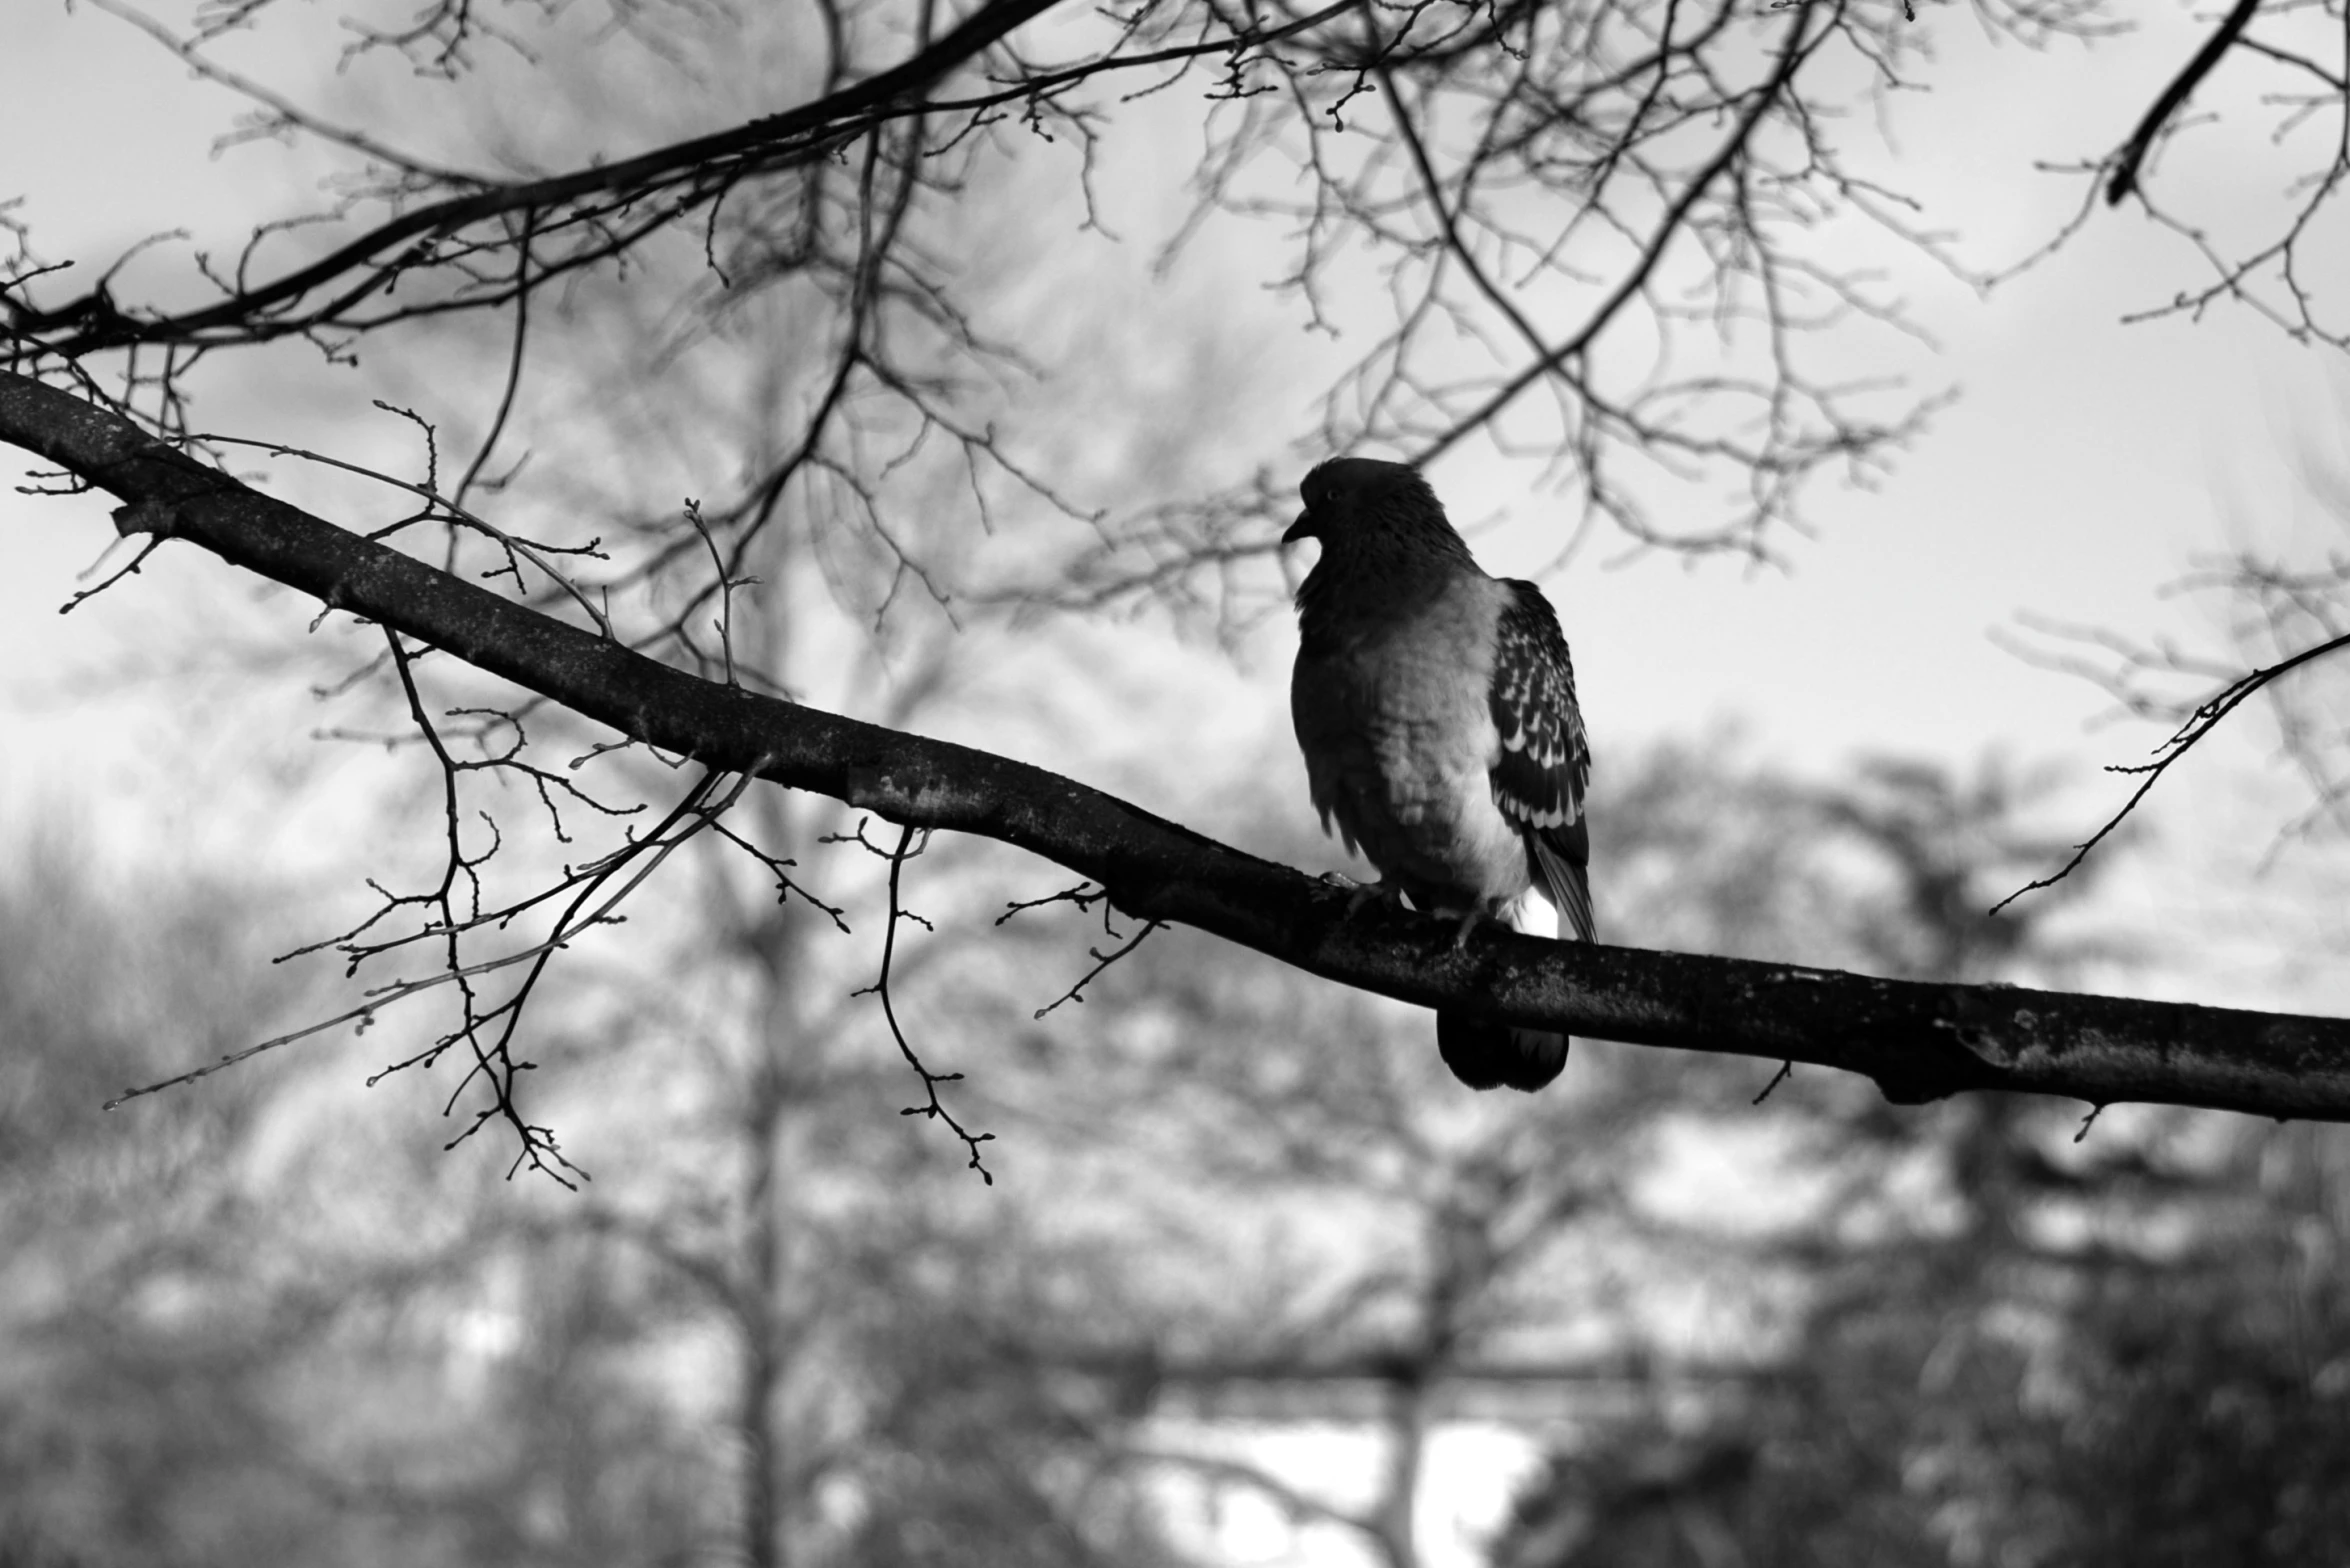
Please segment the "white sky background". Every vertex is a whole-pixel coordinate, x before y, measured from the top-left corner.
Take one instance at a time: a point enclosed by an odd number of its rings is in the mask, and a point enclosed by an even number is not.
[[[1610,754],[1736,720],[1751,754],[1822,772],[1862,753],[1925,753],[1967,766],[1989,748],[2071,759],[2087,785],[2069,797],[2087,831],[2126,786],[2093,777],[2097,763],[2136,760],[2156,737],[2143,726],[2084,732],[2109,703],[2086,685],[2025,665],[1988,639],[2018,611],[2217,646],[2214,619],[2195,603],[2157,598],[2197,553],[2250,542],[2312,555],[2341,537],[2303,493],[2303,452],[2350,459],[2342,367],[2241,311],[2133,327],[2118,320],[2197,278],[2184,247],[2127,208],[2100,212],[2073,245],[1985,300],[1918,257],[1880,255],[1938,353],[1883,334],[1856,340],[1856,365],[1964,391],[1875,493],[1815,491],[1816,541],[1786,540],[1787,571],[1623,554],[1600,536],[1547,584],[1567,626],[1599,758],[1597,807],[1604,811]],[[189,786],[280,761],[200,752],[252,744],[249,722],[204,743],[173,718],[186,688],[154,685],[95,695],[82,677],[119,667],[158,623],[243,614],[253,596],[232,572],[193,551],[167,550],[137,578],[61,620],[55,609],[113,537],[102,501],[36,501],[0,493],[0,813],[77,811],[103,830],[150,844],[188,835],[220,806]],[[0,199],[19,192],[43,252],[100,267],[140,235],[186,223],[221,236],[309,202],[308,162],[270,144],[208,154],[240,107],[115,19],[42,0],[12,5],[0,67]],[[2146,12],[2140,33],[2084,51],[1993,45],[1960,7],[1920,6],[1944,56],[1894,122],[1900,181],[1972,265],[1998,267],[2043,242],[2079,200],[2074,182],[2034,172],[2033,162],[2090,156],[2119,142],[2210,25],[2177,8]],[[2246,881],[2299,797],[2265,757],[2274,731],[2249,712],[2162,786],[2150,808],[2159,848],[2109,895],[2108,908],[2151,931],[2226,943],[2132,988],[2257,1005],[2341,1008],[2350,991],[2320,960],[2343,936],[2338,918],[2312,905],[2308,864]],[[1121,634],[1154,641],[1169,712],[1211,727],[1239,766],[1259,739],[1286,731],[1287,623],[1274,626],[1235,663],[1204,647],[1171,657],[1164,628],[1146,619]],[[1527,575],[1554,559],[1561,539],[1553,502],[1527,489],[1534,478],[1471,444],[1432,473],[1458,519],[1508,518],[1479,539],[1489,569]],[[2241,132],[2157,169],[2166,200],[2208,212],[2233,181],[2271,191],[2292,161],[2265,144],[2266,113]],[[301,99],[318,57],[271,48],[268,29],[237,63]],[[1262,457],[1310,421],[1319,383],[1301,385]],[[1032,758],[1102,779],[1102,744]],[[292,754],[318,719],[288,694],[280,746]],[[1286,808],[1307,812],[1300,769],[1270,779]],[[1138,757],[1183,752],[1160,731],[1124,743]],[[364,380],[349,379],[350,419],[375,419]],[[2224,77],[2196,107],[2247,108]],[[1147,253],[1159,234],[1127,222],[1128,243]]]

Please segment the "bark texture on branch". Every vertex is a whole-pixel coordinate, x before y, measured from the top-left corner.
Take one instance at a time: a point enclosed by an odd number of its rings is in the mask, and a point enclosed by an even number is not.
[[[651,746],[837,799],[898,823],[971,834],[1018,846],[1100,883],[1128,915],[1193,926],[1327,978],[1424,1006],[1445,1005],[1597,1038],[1815,1064],[1868,1075],[1894,1102],[1917,1103],[1969,1090],[2006,1089],[2067,1096],[2094,1104],[2139,1101],[2205,1106],[2289,1118],[2350,1120],[2350,1021],[2006,987],[1918,983],[1735,959],[1551,942],[1487,926],[1456,952],[1451,925],[1374,904],[1350,917],[1348,893],[1226,846],[1081,783],[1001,756],[890,730],[697,678],[367,540],[202,465],[106,409],[25,377],[0,371],[0,440],[30,450],[124,502],[118,524],[183,540],[337,608],[400,631]]]

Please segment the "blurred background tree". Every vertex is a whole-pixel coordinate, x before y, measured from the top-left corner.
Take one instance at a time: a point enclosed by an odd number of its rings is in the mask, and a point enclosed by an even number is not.
[[[903,1093],[822,910],[771,896],[715,849],[676,911],[670,959],[606,978],[550,1093],[607,1168],[578,1196],[500,1183],[479,1164],[420,1151],[345,1090],[331,1061],[236,1074],[132,1124],[87,1108],[192,1027],[237,1041],[305,997],[235,993],[239,902],[213,891],[105,906],[52,855],[7,889],[10,1292],[0,1489],[22,1561],[750,1561],[902,1564],[1284,1561],[1543,1564],[2326,1561],[2344,1544],[2339,1163],[2332,1140],[2204,1113],[2108,1111],[2084,1143],[2061,1110],[1991,1099],[1897,1112],[1851,1081],[1583,1041],[1566,1093],[1508,1100],[1447,1094],[1419,1015],[1172,932],[1090,986],[1078,1031],[1039,1025],[1032,977],[1060,947],[1037,925],[1035,967],[943,927],[900,1005],[953,1018],[954,1065],[974,1073],[1003,1180],[982,1188],[952,1146],[875,1112]],[[1983,899],[1949,890],[2040,847],[2029,780],[1996,762],[1967,779],[1887,762],[1829,786],[1771,772],[1719,739],[1645,758],[1603,850],[1631,876],[1607,914],[1626,935],[1750,953],[1917,954],[2016,975],[2131,962],[2147,943],[2089,918],[2086,878],[1995,944],[1967,935]],[[934,913],[995,877],[961,863],[932,869]],[[64,1121],[34,1115],[60,1073],[86,1080]],[[159,961],[118,972],[124,942]]]
[[[337,890],[93,877],[82,847],[0,853],[0,1562],[1461,1563],[2325,1562],[2344,1558],[2339,1141],[2184,1112],[2072,1114],[1993,1099],[1905,1112],[1860,1083],[1582,1041],[1566,1085],[1532,1101],[1453,1094],[1418,1015],[1169,930],[1039,1017],[1136,928],[1067,902],[996,917],[1051,890],[986,845],[929,845],[904,924],[852,814],[758,790],[645,890],[624,930],[588,933],[531,1017],[540,1115],[596,1157],[577,1195],[499,1179],[353,1094],[347,1058],[265,1060],[109,1119],[103,1098],[318,1016],[321,991],[259,960],[372,913],[336,853]],[[159,430],[257,431],[424,483],[429,505],[235,446],[231,458],[482,571],[504,558],[452,519],[452,502],[568,550],[601,540],[592,601],[634,644],[716,677],[1070,766],[1291,864],[1334,855],[1265,782],[1281,743],[1218,711],[1229,686],[1151,684],[1113,629],[1044,612],[1173,605],[1238,645],[1281,598],[1265,523],[1294,477],[1256,429],[1269,400],[1327,387],[1296,449],[1370,442],[1422,455],[1477,429],[1571,459],[1559,515],[1665,550],[1770,556],[1811,480],[1889,457],[1932,403],[1809,361],[1803,324],[1883,314],[1865,275],[1829,265],[1885,207],[1821,149],[1833,116],[1920,60],[1900,7],[1449,11],[1445,14],[1181,9],[1056,20],[1048,43],[1081,58],[1213,44],[1197,222],[1162,256],[1101,260],[1071,289],[1066,234],[1134,217],[1139,178],[1072,185],[1106,104],[1142,117],[1146,148],[1199,134],[1198,100],[1050,97],[1040,60],[998,52],[1008,119],[846,121],[801,147],[562,207],[546,196],[372,265],[389,292],[192,328],[181,360],[81,344]],[[1603,756],[1602,915],[1612,940],[1929,978],[2069,984],[2142,980],[2170,955],[2097,900],[2129,849],[1994,919],[1985,910],[2075,840],[2040,772],[1989,754],[1969,771],[1900,756],[1799,775],[1716,733]],[[345,140],[375,179],[348,224],[505,184],[433,174],[490,149],[515,182],[761,115],[952,30],[935,9],[570,8],[501,53],[523,11],[435,3],[372,39],[430,81],[360,76],[342,105],[415,151],[407,167]],[[422,764],[413,716],[494,759],[512,736],[569,759],[586,730],[419,655],[417,713],[375,634],[334,625],[279,678],[321,687],[366,755],[266,777],[223,815],[316,814],[309,834],[402,890],[440,877],[444,819],[514,889],[542,886],[644,821]],[[1283,238],[1288,298],[1319,322],[1374,285],[1398,325],[1364,354],[1305,339],[1275,368],[1259,276],[1198,236],[1261,220]],[[882,928],[902,938],[895,999],[1000,1180],[924,1120],[869,987]],[[51,339],[118,327],[14,237],[12,344],[45,373]],[[669,762],[630,751],[566,771],[614,808],[675,792]],[[110,284],[135,312],[212,309],[146,258]],[[388,1014],[360,1039],[373,1064],[418,1059],[442,1027]],[[276,646],[311,613],[276,598],[202,644]],[[2096,34],[2089,12],[1986,11],[2026,39]],[[216,50],[276,7],[205,7],[183,41]],[[1774,97],[1772,63],[1807,43],[1824,99]],[[1502,424],[1492,403],[1533,365],[1555,404]],[[1529,332],[1489,287],[1503,261],[1545,308]],[[386,410],[355,428],[343,361],[357,351]]]

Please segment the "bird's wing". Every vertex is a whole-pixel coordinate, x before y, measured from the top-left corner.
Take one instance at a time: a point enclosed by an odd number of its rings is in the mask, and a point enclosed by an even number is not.
[[[1575,693],[1569,652],[1555,612],[1534,583],[1508,579],[1510,595],[1499,618],[1489,700],[1502,748],[1490,775],[1495,805],[1520,829],[1528,844],[1534,875],[1545,894],[1583,941],[1597,940],[1587,873],[1589,851],[1584,805],[1590,767],[1589,749]]]

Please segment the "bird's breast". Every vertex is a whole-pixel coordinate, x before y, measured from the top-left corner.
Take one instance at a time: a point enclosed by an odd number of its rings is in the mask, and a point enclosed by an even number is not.
[[[1522,838],[1493,802],[1491,776],[1501,745],[1490,714],[1493,611],[1464,593],[1355,635],[1307,639],[1292,678],[1293,716],[1317,809],[1388,878],[1397,882],[1424,908],[1464,909],[1514,901],[1530,880]]]

